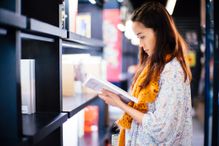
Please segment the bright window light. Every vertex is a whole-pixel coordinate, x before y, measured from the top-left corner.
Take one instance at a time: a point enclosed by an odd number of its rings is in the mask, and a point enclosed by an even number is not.
[[[134,33],[132,29],[132,23],[134,23],[130,20],[127,20],[125,24],[125,34],[126,38],[131,39],[133,37]]]
[[[137,37],[133,37],[131,40],[131,44],[138,46],[139,46],[140,42],[140,41]]]
[[[177,0],[168,0],[166,6],[166,8],[170,15],[172,15],[174,10],[175,5]]]
[[[90,0],[88,1],[92,4],[96,4],[96,1],[94,0]]]
[[[123,24],[119,23],[117,26],[118,29],[123,32],[125,31],[125,26]]]

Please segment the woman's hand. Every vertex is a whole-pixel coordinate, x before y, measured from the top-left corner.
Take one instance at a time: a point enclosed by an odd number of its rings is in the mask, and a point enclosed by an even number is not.
[[[141,124],[143,116],[144,116],[144,113],[141,112],[129,106],[122,101],[121,100],[119,96],[107,90],[102,90],[102,93],[100,94],[99,95],[100,98],[104,100],[107,104],[118,107],[119,108],[130,115],[131,116],[140,124]]]
[[[98,94],[100,98],[104,100],[107,104],[114,106],[119,107],[122,105],[120,104],[124,104],[121,100],[119,96],[109,91],[110,90],[103,89],[100,94]]]

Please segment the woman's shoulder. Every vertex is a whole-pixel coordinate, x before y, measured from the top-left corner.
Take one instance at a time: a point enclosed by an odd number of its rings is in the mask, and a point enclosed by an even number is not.
[[[180,63],[177,58],[173,58],[170,62],[166,63],[162,72],[161,73],[161,77],[163,76],[170,75],[168,76],[173,76],[179,78],[184,78],[184,74],[183,69]]]
[[[163,71],[168,71],[166,70],[171,71],[178,71],[182,70],[181,64],[180,63],[176,57],[174,58],[169,62],[165,64]]]

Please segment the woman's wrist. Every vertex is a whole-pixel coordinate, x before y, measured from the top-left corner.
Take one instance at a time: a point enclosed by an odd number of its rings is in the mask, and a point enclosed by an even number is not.
[[[125,111],[125,107],[128,106],[127,104],[122,101],[118,104],[118,106],[121,110]]]
[[[136,121],[140,124],[142,123],[142,118],[143,120],[144,113],[141,112],[137,110],[132,107],[131,107],[123,102],[117,106],[126,113],[128,114]]]

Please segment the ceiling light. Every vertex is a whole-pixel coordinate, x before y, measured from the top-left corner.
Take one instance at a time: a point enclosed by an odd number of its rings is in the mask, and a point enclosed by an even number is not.
[[[174,10],[175,5],[177,0],[168,0],[166,6],[166,8],[170,15],[172,15]]]
[[[123,24],[119,23],[117,26],[118,29],[123,32],[125,31],[125,26]]]
[[[140,42],[140,41],[135,35],[133,38],[132,36],[131,43],[132,44],[138,46],[139,46]]]
[[[132,23],[134,23],[130,20],[127,20],[125,24],[125,34],[126,38],[131,39],[133,37],[134,33],[132,29]]]
[[[96,1],[94,0],[90,0],[88,1],[92,4],[96,4]]]

